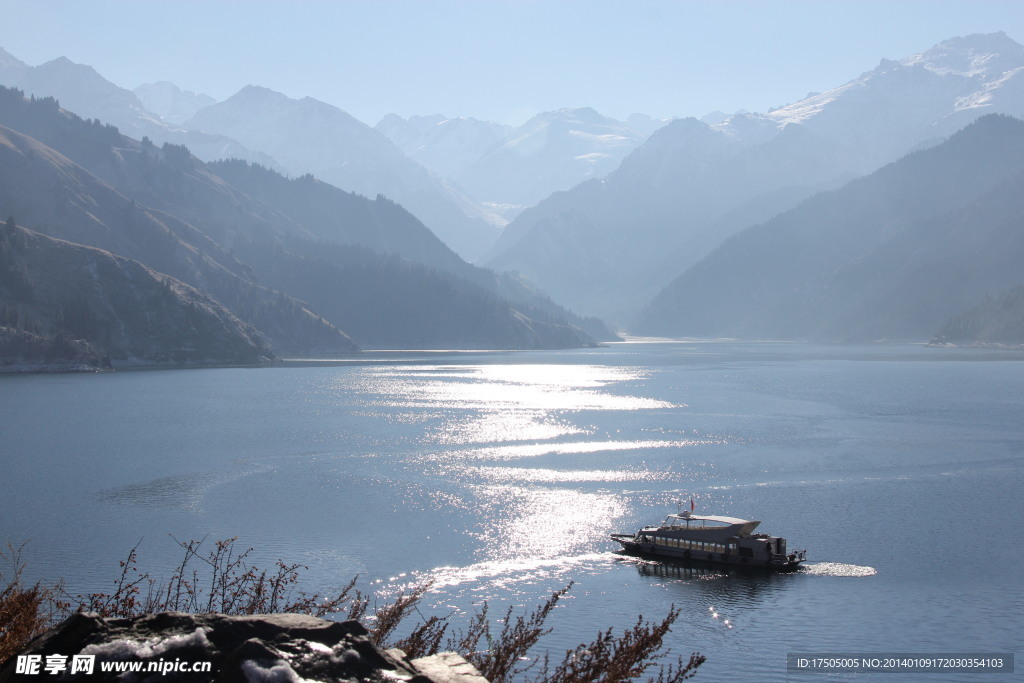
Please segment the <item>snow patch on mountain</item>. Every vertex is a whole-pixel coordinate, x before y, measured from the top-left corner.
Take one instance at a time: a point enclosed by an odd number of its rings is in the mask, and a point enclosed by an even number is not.
[[[208,95],[182,89],[169,81],[161,81],[137,86],[133,91],[145,108],[156,114],[164,121],[171,124],[182,124],[193,116],[199,110],[216,102],[214,98]]]

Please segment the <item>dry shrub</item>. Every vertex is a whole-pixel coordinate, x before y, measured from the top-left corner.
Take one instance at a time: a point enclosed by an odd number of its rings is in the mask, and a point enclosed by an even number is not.
[[[433,616],[422,620],[406,638],[390,643],[385,639],[412,613],[429,588],[429,584],[415,587],[402,593],[391,603],[376,611],[377,622],[371,631],[376,642],[384,646],[401,648],[410,658],[432,655],[444,649],[459,652],[492,683],[507,683],[524,678],[538,661],[527,656],[542,637],[551,631],[544,624],[559,601],[572,587],[572,583],[557,591],[526,615],[513,618],[513,608],[509,608],[500,621],[503,625],[499,633],[492,635],[487,602],[483,603],[471,619],[465,632],[445,638],[450,624],[448,618]],[[611,628],[599,633],[593,641],[566,652],[561,662],[553,666],[547,653],[540,661],[542,667],[532,683],[614,683],[636,680],[648,672],[657,674],[656,683],[676,683],[692,678],[706,658],[695,652],[685,662],[682,657],[667,665],[657,661],[667,656],[662,652],[665,636],[682,611],[673,606],[660,622],[651,622],[639,617],[635,625],[616,636]],[[480,649],[481,641],[486,643],[486,649]]]
[[[404,591],[392,602],[376,609],[373,620],[373,626],[369,628],[371,636],[374,642],[382,646],[388,646],[388,638],[411,613],[416,610],[418,604],[429,589],[430,584],[426,583],[417,586],[408,591]],[[426,649],[425,645],[416,645],[416,640],[427,637],[427,632],[418,630],[420,634],[406,638],[408,650],[401,648],[409,654],[410,650],[415,651]],[[402,647],[395,643],[394,647]],[[433,635],[428,638],[433,639]]]
[[[169,581],[160,584],[147,573],[140,573],[137,564],[138,543],[120,563],[121,572],[111,593],[101,592],[72,596],[61,589],[56,603],[58,611],[65,614],[75,611],[95,612],[104,617],[129,617],[165,611],[243,615],[279,613],[302,613],[321,617],[348,609],[350,618],[359,619],[365,612],[369,600],[355,588],[358,577],[354,578],[336,595],[329,598],[296,590],[300,572],[308,567],[277,560],[275,571],[269,572],[247,564],[253,548],[238,553],[234,538],[219,541],[205,554],[200,553],[206,539],[184,542],[175,540],[185,553]]]
[[[548,599],[527,615],[512,619],[512,607],[508,609],[504,618],[501,632],[492,640],[489,629],[485,624],[483,632],[491,646],[487,652],[472,651],[466,657],[491,683],[500,683],[511,680],[516,676],[529,670],[536,662],[528,659],[527,654],[542,637],[550,632],[550,628],[544,628],[544,623],[558,602],[572,586],[572,582],[564,588],[554,592]],[[523,665],[523,661],[531,662]]]
[[[50,609],[51,599],[51,591],[38,582],[30,586],[23,585],[22,574],[24,566],[20,558],[21,547],[15,548],[9,543],[6,552],[0,550],[0,559],[10,568],[7,578],[0,571],[0,624],[0,662],[3,662],[24,648],[28,641],[48,628],[52,620]]]
[[[636,625],[617,636],[609,629],[598,633],[594,641],[566,652],[562,661],[552,667],[548,654],[539,659],[528,654],[551,629],[544,624],[573,583],[555,592],[526,615],[514,616],[511,606],[502,617],[500,631],[492,633],[488,604],[484,601],[462,632],[449,633],[450,616],[424,618],[417,608],[432,585],[424,582],[370,612],[370,598],[356,588],[357,576],[335,595],[325,597],[296,590],[302,565],[277,562],[274,572],[262,571],[248,563],[252,548],[239,553],[234,538],[215,542],[214,547],[203,554],[204,539],[177,543],[185,553],[169,581],[161,583],[137,569],[137,544],[120,564],[120,573],[111,592],[71,596],[62,587],[22,586],[19,553],[8,546],[11,555],[0,555],[14,566],[12,577],[0,594],[0,663],[21,650],[32,637],[74,611],[96,612],[104,617],[129,617],[165,611],[246,615],[288,612],[320,616],[340,613],[349,619],[370,621],[370,637],[383,648],[399,647],[411,658],[433,655],[445,649],[459,652],[492,683],[510,683],[524,678],[538,662],[542,666],[534,683],[611,683],[634,680],[654,669],[657,683],[676,683],[692,677],[705,658],[695,652],[686,663],[681,656],[675,664],[662,665],[664,637],[681,612],[674,606],[660,623],[638,618]],[[391,641],[391,637],[415,612],[420,620],[403,639]]]
[[[653,667],[659,666],[658,682],[673,683],[691,678],[706,658],[694,652],[686,663],[680,656],[677,662],[666,667],[656,662],[665,655],[661,651],[665,636],[681,612],[674,606],[660,623],[653,623],[638,617],[636,624],[617,637],[610,628],[602,632],[589,644],[582,644],[571,650],[567,651],[562,661],[553,669],[549,670],[549,659],[546,655],[539,681],[547,683],[572,683],[576,681],[611,683],[635,680]]]

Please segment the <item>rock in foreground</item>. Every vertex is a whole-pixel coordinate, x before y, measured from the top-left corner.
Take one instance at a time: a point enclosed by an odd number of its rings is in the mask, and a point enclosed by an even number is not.
[[[366,629],[357,621],[333,622],[309,616],[291,614],[232,616],[217,614],[193,615],[175,611],[131,618],[107,619],[88,613],[78,613],[31,642],[24,652],[6,661],[0,669],[0,682],[29,680],[150,681],[215,681],[219,682],[268,681],[332,681],[440,683],[486,683],[460,656],[450,667],[433,660],[427,673],[400,655],[400,651],[384,651],[372,642]]]

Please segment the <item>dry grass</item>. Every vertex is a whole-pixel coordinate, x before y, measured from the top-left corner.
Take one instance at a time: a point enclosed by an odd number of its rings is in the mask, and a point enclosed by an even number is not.
[[[336,614],[366,622],[371,638],[382,647],[400,647],[411,659],[449,650],[459,652],[491,682],[578,683],[631,681],[649,673],[657,683],[675,683],[692,677],[705,658],[697,653],[668,665],[662,663],[664,638],[681,612],[673,606],[662,621],[649,622],[639,617],[635,626],[616,636],[611,628],[598,633],[594,640],[566,652],[562,660],[553,666],[550,656],[534,657],[529,654],[551,629],[544,625],[559,601],[571,589],[571,582],[526,614],[515,615],[511,606],[498,621],[502,627],[494,634],[487,603],[483,602],[462,631],[452,633],[450,617],[423,617],[417,608],[431,587],[429,583],[418,585],[370,611],[370,598],[356,588],[357,576],[335,595],[309,594],[296,589],[301,571],[308,567],[279,560],[271,573],[248,564],[252,548],[239,553],[233,538],[217,542],[204,553],[204,540],[183,542],[175,540],[184,553],[169,582],[158,582],[138,569],[137,544],[122,562],[112,592],[71,596],[61,586],[23,585],[19,548],[0,555],[13,568],[0,596],[0,663],[23,648],[31,638],[75,611],[95,612],[105,617],[127,617],[172,610],[196,613],[261,614],[288,612],[325,616]],[[415,615],[419,619],[406,637],[393,641],[394,634]]]

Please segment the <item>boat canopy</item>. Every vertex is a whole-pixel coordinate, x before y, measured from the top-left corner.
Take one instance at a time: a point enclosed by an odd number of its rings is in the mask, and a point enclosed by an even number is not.
[[[689,521],[706,521],[731,525],[745,525],[750,524],[757,525],[761,523],[758,521],[724,516],[706,515],[696,515],[689,512],[669,515],[667,519],[677,519]]]
[[[661,527],[687,534],[699,534],[701,538],[735,537],[749,537],[761,522],[756,520],[746,520],[732,517],[709,515],[696,515],[685,511],[677,514],[671,514],[666,517]]]

